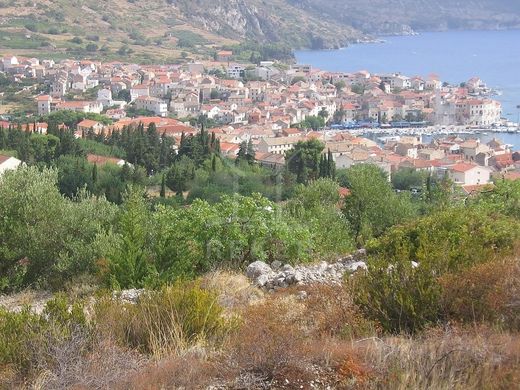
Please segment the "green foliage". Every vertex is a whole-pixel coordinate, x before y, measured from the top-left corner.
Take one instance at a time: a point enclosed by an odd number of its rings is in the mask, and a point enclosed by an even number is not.
[[[297,176],[298,183],[305,183],[311,180],[313,180],[319,177],[319,160],[324,147],[323,143],[315,139],[307,141],[299,141],[294,147],[294,148],[286,152],[286,164],[289,171]]]
[[[416,170],[412,168],[401,168],[396,172],[392,174],[392,184],[396,189],[403,190],[407,191],[414,187],[418,188],[422,188],[425,181],[426,175],[422,172]]]
[[[0,366],[12,366],[19,372],[23,374],[40,369],[41,366],[55,364],[53,357],[49,352],[53,347],[70,339],[80,331],[87,332],[86,319],[83,310],[83,306],[79,303],[72,304],[63,296],[58,295],[46,304],[42,314],[35,314],[27,306],[19,312],[11,312],[0,308]]]
[[[395,194],[388,180],[385,172],[375,165],[363,164],[354,166],[346,171],[346,185],[352,193],[344,199],[344,213],[351,226],[357,244],[363,244],[370,238],[379,236],[388,228],[412,217],[416,214],[415,208],[407,195],[401,195]]]
[[[365,86],[361,84],[355,84],[351,86],[351,90],[352,92],[360,95],[364,94],[365,90]]]
[[[70,128],[74,128],[80,122],[85,119],[88,119],[97,121],[107,125],[112,123],[111,119],[103,115],[92,113],[87,113],[65,110],[53,112],[41,118],[41,121],[49,123],[50,126],[55,125],[65,124]]]
[[[183,48],[193,48],[199,45],[203,45],[207,43],[206,39],[200,35],[188,30],[176,30],[171,33],[178,39],[177,46]]]
[[[370,256],[367,273],[357,278],[357,282],[352,290],[358,303],[362,306],[369,317],[378,320],[387,331],[395,332],[404,331],[413,332],[442,319],[441,299],[441,288],[437,279],[446,274],[457,272],[510,252],[520,236],[520,222],[505,216],[483,212],[479,209],[462,207],[437,212],[407,225],[394,227],[378,240],[371,242],[368,248]]]
[[[255,193],[260,193],[264,196],[272,200],[280,200],[286,198],[285,189],[289,188],[292,184],[285,181],[283,177],[279,174],[270,170],[257,165],[250,165],[244,161],[237,164],[225,158],[214,156],[211,161],[207,161],[203,166],[195,171],[195,177],[190,184],[190,192],[188,197],[188,201],[192,201],[196,199],[202,199],[214,204],[219,201],[223,195],[233,195],[234,192],[245,196],[249,196]]]
[[[129,288],[142,287],[146,284],[147,278],[154,274],[154,268],[152,262],[152,255],[149,249],[150,231],[150,212],[144,198],[144,194],[141,190],[130,188],[127,193],[113,234],[109,234],[101,239],[102,245],[105,249],[108,266],[107,282],[114,288],[120,288],[125,289]]]
[[[184,155],[167,171],[166,176],[166,184],[171,190],[181,194],[189,189],[189,182],[195,178],[195,165],[192,160],[188,157]]]
[[[189,208],[174,209],[170,208],[160,208],[154,216],[156,222],[155,251],[157,258],[157,268],[164,280],[173,280],[179,277],[193,276],[215,267],[230,266],[236,268],[257,260],[271,261],[277,259],[288,262],[304,261],[309,254],[310,247],[308,234],[306,230],[288,221],[279,211],[273,203],[257,194],[250,197],[244,197],[237,195],[231,197],[223,196],[221,202],[213,205],[197,199]]]
[[[476,206],[486,211],[499,213],[513,217],[520,220],[520,180],[513,181],[499,180],[495,183],[494,187],[481,193],[475,200],[470,200],[470,203],[476,203]]]
[[[241,44],[225,48],[233,51],[234,57],[240,60],[256,63],[259,63],[260,61],[275,60],[285,61],[294,59],[294,54],[292,49],[288,45],[281,43],[260,43],[257,41],[243,42]]]
[[[96,250],[93,245],[96,236],[111,224],[114,216],[114,207],[103,199],[95,199],[83,194],[74,201],[64,198],[59,192],[57,186],[58,174],[56,170],[44,169],[40,172],[37,168],[29,167],[5,173],[0,179],[0,290],[9,291],[31,285],[46,287],[57,287],[71,276],[92,271],[93,261],[96,257]]]
[[[295,219],[300,223],[308,228],[311,235],[311,240],[313,244],[314,254],[322,256],[334,256],[340,254],[345,254],[352,250],[354,246],[351,233],[346,219],[339,208],[340,199],[339,192],[339,187],[337,183],[330,179],[319,179],[306,185],[298,185],[295,189],[292,199],[289,200],[285,208],[290,217]]]
[[[300,127],[304,129],[307,129],[318,130],[324,127],[325,125],[325,119],[323,115],[319,115],[317,116],[310,116],[300,123]],[[322,114],[321,111],[320,114]]]

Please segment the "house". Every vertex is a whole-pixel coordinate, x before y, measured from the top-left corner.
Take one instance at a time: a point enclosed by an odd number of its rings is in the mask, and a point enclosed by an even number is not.
[[[96,101],[63,101],[63,100],[54,98],[49,95],[41,95],[36,98],[37,103],[38,115],[47,115],[55,111],[60,111],[64,110],[87,113],[95,113],[100,114],[103,109],[103,103]]]
[[[77,124],[77,132],[81,136],[82,133],[86,134],[90,131],[93,131],[95,135],[96,134],[100,134],[103,129],[104,129],[104,125],[101,123],[97,121],[86,119]]]
[[[95,164],[101,166],[108,164],[113,164],[121,167],[125,165],[126,164],[130,166],[132,165],[128,163],[124,160],[119,158],[102,156],[93,154],[88,154],[87,157],[87,161],[92,164]]]
[[[148,85],[141,84],[133,86],[130,90],[131,101],[135,100],[140,97],[146,97],[150,96],[150,89]]]
[[[5,172],[9,170],[13,170],[19,167],[22,163],[22,161],[14,157],[4,155],[0,154],[0,176]]]
[[[233,53],[232,51],[224,50],[217,52],[216,57],[216,61],[221,62],[228,62],[232,59]]]
[[[489,168],[467,163],[458,163],[448,167],[448,174],[451,180],[456,184],[467,186],[470,185],[475,185],[486,184],[490,182],[490,178],[492,170]]]
[[[265,153],[269,153],[278,154],[284,155],[287,151],[292,149],[297,142],[302,139],[299,137],[294,137],[289,137],[262,138],[258,145],[258,151]]]
[[[264,167],[273,169],[282,168],[285,166],[285,159],[284,155],[277,154],[271,153],[267,153],[257,152],[255,156],[256,160],[260,165]]]
[[[142,109],[147,110],[154,113],[154,114],[162,117],[166,117],[168,112],[168,107],[166,102],[158,98],[154,97],[144,96],[140,96],[135,100],[135,104],[137,109]]]
[[[227,71],[227,75],[232,78],[235,79],[239,79],[244,77],[245,75],[245,68],[243,65],[237,64],[233,64],[228,67]]]

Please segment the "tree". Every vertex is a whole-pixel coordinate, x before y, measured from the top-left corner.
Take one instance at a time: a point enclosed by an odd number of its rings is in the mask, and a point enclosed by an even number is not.
[[[152,256],[149,250],[147,235],[149,231],[150,215],[145,200],[143,191],[135,188],[130,187],[126,194],[123,206],[116,229],[116,235],[111,237],[107,235],[108,241],[112,241],[107,252],[108,267],[109,271],[106,276],[108,284],[114,288],[141,288],[145,286],[148,277],[154,274],[155,269],[151,260]]]
[[[179,161],[175,162],[173,166],[167,171],[165,181],[166,186],[179,194],[181,194],[189,189],[189,185],[190,181],[194,179],[195,175],[195,166],[193,162],[189,157],[183,156]]]
[[[166,189],[165,178],[165,174],[163,174],[162,177],[161,181],[160,196],[161,198],[165,198],[166,196]]]
[[[58,170],[45,168],[41,170],[36,167],[22,167],[16,170],[7,172],[0,176],[0,248],[0,291],[9,291],[36,285],[46,288],[62,288],[65,280],[92,271],[93,260],[100,256],[95,245],[96,236],[105,233],[113,221],[117,208],[102,198],[92,198],[83,192],[78,194],[73,201],[62,196],[58,189]]]
[[[286,203],[285,208],[289,218],[295,218],[296,222],[306,226],[309,230],[315,253],[321,255],[327,255],[343,253],[347,253],[352,250],[354,245],[348,223],[338,206],[340,202],[339,186],[334,180],[326,178],[320,178],[305,185],[301,184],[297,186],[291,199]]]
[[[337,92],[340,92],[346,87],[346,83],[342,80],[339,81],[334,84],[335,88],[336,86]]]
[[[131,97],[130,90],[126,89],[122,89],[122,90],[118,92],[117,97],[119,99],[121,99],[127,102],[128,103],[131,101]]]
[[[329,115],[329,114],[325,107],[322,107],[322,108],[318,114],[318,116],[319,116],[325,120],[323,121],[326,121]]]
[[[407,191],[414,187],[422,188],[426,175],[423,173],[412,168],[401,168],[391,176],[392,184],[396,189],[401,190],[405,190]]]
[[[286,151],[286,158],[288,170],[297,176],[298,183],[305,183],[309,180],[315,179],[319,177],[319,162],[320,156],[325,146],[319,141],[315,139],[307,141],[299,141],[292,150]]]
[[[248,141],[247,145],[246,154],[246,159],[250,165],[254,164],[256,160],[256,155],[251,137]]]
[[[292,78],[291,83],[293,85],[297,83],[306,81],[305,77],[299,76],[295,76],[297,77]]]
[[[300,127],[307,129],[319,130],[319,129],[324,127],[325,125],[325,119],[321,116],[310,116],[300,123]]]
[[[92,181],[93,185],[96,185],[97,181],[97,164],[94,164],[92,171]]]
[[[361,84],[355,84],[351,86],[351,91],[354,93],[361,95],[363,95],[365,91],[365,86]]]
[[[238,164],[242,161],[246,161],[247,149],[247,143],[248,142],[244,141],[240,143],[239,148],[235,162]]]
[[[368,164],[354,165],[347,172],[347,185],[352,193],[344,199],[344,213],[351,226],[357,243],[362,244],[371,238],[379,236],[388,228],[414,215],[415,210],[409,199],[404,196],[398,196],[392,189],[385,172],[375,165]]]

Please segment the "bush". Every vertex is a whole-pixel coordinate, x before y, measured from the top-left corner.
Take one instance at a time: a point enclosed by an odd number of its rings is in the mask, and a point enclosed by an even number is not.
[[[89,52],[94,52],[98,50],[98,45],[93,43],[90,43],[86,45],[86,50]]]
[[[11,291],[31,285],[55,288],[63,287],[63,282],[72,276],[93,270],[93,261],[97,256],[97,249],[93,244],[98,234],[105,231],[112,223],[115,213],[115,207],[104,200],[90,197],[84,193],[73,201],[65,198],[59,192],[57,185],[58,175],[56,170],[50,169],[39,170],[35,167],[24,167],[17,170],[6,172],[0,179],[0,290]]]
[[[140,297],[136,304],[126,304],[118,300],[107,298],[101,300],[96,304],[95,315],[96,324],[99,334],[108,335],[126,347],[134,348],[157,357],[177,355],[195,345],[211,341],[214,346],[234,325],[234,319],[223,317],[223,308],[218,304],[216,295],[212,292],[201,288],[198,283],[178,282],[155,292],[149,292]]]
[[[69,307],[70,302],[63,296],[57,296],[46,304],[42,314],[36,314],[28,307],[23,308],[20,312],[10,312],[0,308],[0,366],[12,366],[17,373],[24,375],[34,374],[39,369],[50,368],[54,365],[53,356],[50,352],[53,348],[75,337],[80,332],[84,334],[88,331],[82,304],[76,303]],[[86,348],[87,337],[82,339],[81,348]]]
[[[364,310],[368,317],[379,321],[385,330],[392,332],[414,332],[436,322],[444,320],[441,303],[442,291],[438,278],[449,273],[455,273],[502,255],[510,253],[520,235],[520,222],[507,217],[496,215],[487,215],[478,210],[461,208],[443,211],[404,226],[394,227],[385,235],[368,246],[369,253],[368,272],[357,276],[351,286],[357,302]]]
[[[441,299],[443,310],[447,318],[470,324],[475,323],[485,322],[512,330],[520,330],[520,305],[517,300],[520,289],[520,265],[518,259],[505,259],[503,260],[495,260],[482,264],[477,265],[457,273],[445,275],[440,280],[442,291]]]
[[[346,254],[353,250],[354,244],[351,231],[347,220],[340,209],[339,185],[331,179],[319,179],[306,185],[300,185],[296,187],[292,198],[287,203],[285,207],[289,219],[294,219],[309,229],[313,246],[314,255],[328,257],[335,257],[341,254]]]

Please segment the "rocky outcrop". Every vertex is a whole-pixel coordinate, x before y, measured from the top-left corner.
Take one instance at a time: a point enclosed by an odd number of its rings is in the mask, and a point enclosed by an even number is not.
[[[351,274],[361,269],[366,269],[366,252],[363,248],[341,259],[334,263],[329,263],[324,261],[317,264],[293,266],[276,261],[270,265],[261,261],[257,261],[249,265],[246,270],[247,277],[257,286],[269,291],[288,287],[292,285],[301,285],[317,283],[328,284],[340,284],[346,274]]]

